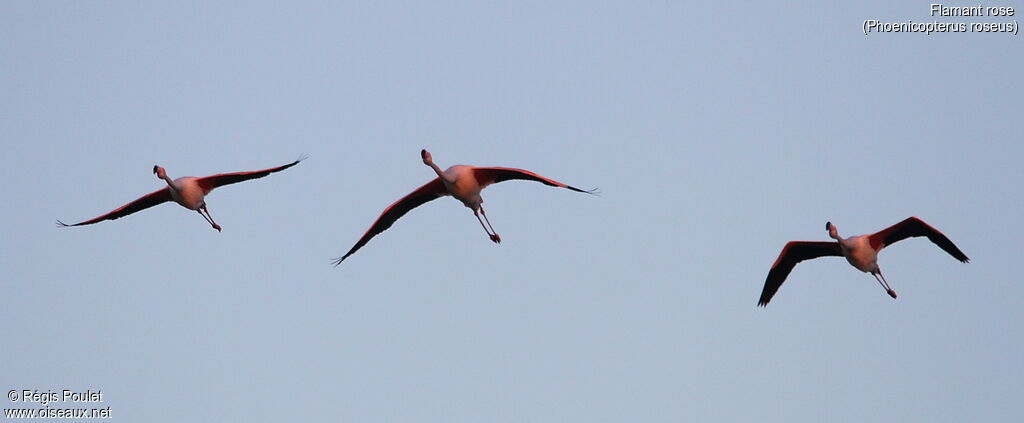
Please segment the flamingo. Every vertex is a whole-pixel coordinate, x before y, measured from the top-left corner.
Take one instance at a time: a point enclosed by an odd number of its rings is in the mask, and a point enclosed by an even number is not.
[[[173,201],[190,210],[195,210],[211,224],[212,228],[220,232],[221,228],[210,215],[204,198],[215,188],[252,179],[261,178],[273,173],[282,171],[295,165],[306,158],[302,157],[291,163],[281,166],[255,171],[218,174],[199,178],[195,177],[182,177],[172,180],[168,177],[164,168],[157,165],[153,166],[153,173],[166,182],[167,186],[143,196],[110,212],[92,219],[70,225],[58,220],[57,224],[61,227],[78,226],[93,224],[106,220],[114,220],[168,201]]]
[[[758,305],[765,307],[798,262],[825,256],[844,256],[851,265],[862,272],[871,273],[891,297],[896,298],[896,292],[888,285],[877,263],[877,255],[884,248],[894,243],[907,238],[924,236],[955,258],[966,264],[970,259],[943,234],[917,217],[910,217],[898,223],[873,234],[850,237],[845,239],[839,236],[837,227],[830,222],[825,225],[830,237],[837,242],[813,241],[791,241],[785,245],[768,274]]]
[[[344,256],[332,260],[334,265],[338,265],[366,244],[375,236],[389,228],[401,217],[413,209],[430,201],[449,194],[471,209],[490,239],[495,243],[500,243],[501,239],[490,223],[482,206],[483,200],[480,195],[481,190],[491,184],[511,180],[531,180],[555,187],[565,188],[573,191],[595,195],[597,190],[584,190],[540,176],[532,172],[522,169],[498,167],[480,167],[461,165],[454,165],[443,171],[433,162],[431,154],[423,148],[421,155],[423,163],[431,168],[438,176],[386,208],[366,232]]]

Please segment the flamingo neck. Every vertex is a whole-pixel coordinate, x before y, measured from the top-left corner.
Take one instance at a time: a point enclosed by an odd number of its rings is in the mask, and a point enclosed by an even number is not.
[[[174,181],[165,174],[160,176],[160,178],[164,180],[172,191],[177,192],[178,190],[175,184],[174,185]]]
[[[455,183],[455,178],[448,175],[443,171],[434,163],[431,160],[428,164],[442,180],[450,184]]]
[[[844,238],[843,238],[839,235],[837,230],[834,227],[829,230],[829,237],[837,241],[842,242],[844,241]]]

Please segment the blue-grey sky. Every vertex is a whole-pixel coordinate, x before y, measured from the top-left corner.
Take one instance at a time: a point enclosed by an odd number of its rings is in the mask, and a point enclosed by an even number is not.
[[[430,421],[463,422],[661,421],[914,422],[1011,421],[1024,415],[1022,250],[1022,38],[1005,34],[862,34],[863,20],[1005,22],[1020,18],[930,18],[927,2],[645,2],[518,2],[502,5],[455,2],[152,3],[147,2],[5,2],[0,7],[0,124],[3,296],[0,389],[99,390],[118,421]],[[578,187],[599,187],[604,195],[594,197],[526,182],[506,182],[484,190],[488,215],[504,242],[491,244],[468,209],[448,198],[417,208],[336,269],[328,261],[346,252],[385,207],[434,175],[418,158],[422,147],[439,163],[522,167]],[[799,264],[767,309],[755,307],[769,266],[789,239],[825,240],[828,219],[846,236],[876,231],[913,214],[945,232],[973,261],[964,266],[924,239],[906,240],[882,252],[879,263],[900,297],[893,301],[874,280],[835,257]],[[170,204],[93,226],[57,230],[53,221],[89,219],[160,187],[151,166],[163,165],[172,177],[256,169],[287,163],[304,153],[311,158],[284,173],[216,190],[206,200],[223,233],[214,232],[195,212]]]

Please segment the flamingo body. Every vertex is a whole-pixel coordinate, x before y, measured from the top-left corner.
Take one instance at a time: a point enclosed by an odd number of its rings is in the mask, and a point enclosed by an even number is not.
[[[871,247],[868,235],[862,235],[845,239],[838,242],[845,258],[854,268],[866,273],[874,273],[879,271],[877,261],[878,251]]]
[[[454,180],[454,182],[449,182],[448,178],[440,178],[448,194],[461,202],[467,207],[475,211],[479,209],[483,202],[483,200],[480,194],[483,188],[477,180],[473,167],[464,165],[454,165],[443,171],[444,175]]]
[[[197,210],[205,204],[204,199],[207,194],[198,183],[198,178],[194,177],[181,177],[174,180],[171,184],[174,188],[169,190],[173,201],[186,208],[192,210]]]

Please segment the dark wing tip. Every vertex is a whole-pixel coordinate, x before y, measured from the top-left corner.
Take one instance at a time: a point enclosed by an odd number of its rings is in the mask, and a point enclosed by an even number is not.
[[[951,245],[951,249],[947,249],[941,245],[942,248],[959,261],[963,263],[969,263],[970,259],[957,247],[950,240],[949,243],[950,247]]]
[[[365,242],[361,244],[358,241],[357,244],[344,255],[343,256],[332,259],[333,265],[336,267],[340,265],[346,259],[364,246]],[[361,238],[360,241],[364,241]]]
[[[758,307],[766,307],[778,290],[781,285],[773,290],[770,287],[771,283],[767,280],[765,285],[758,301]]]
[[[339,266],[343,261],[360,249],[364,245],[359,245],[357,241],[357,245],[355,246],[343,256],[332,259],[332,262],[335,267]]]
[[[571,190],[574,191],[588,194],[598,196],[602,195],[599,189],[600,188],[595,188],[587,190],[582,189],[567,185],[566,184],[566,188]]]
[[[296,159],[294,163],[298,163],[305,160],[309,158],[309,157],[307,154],[303,153]]]
[[[59,220],[56,220],[57,227],[62,227],[60,228],[66,227],[73,226],[71,225],[66,224],[58,219]]]

